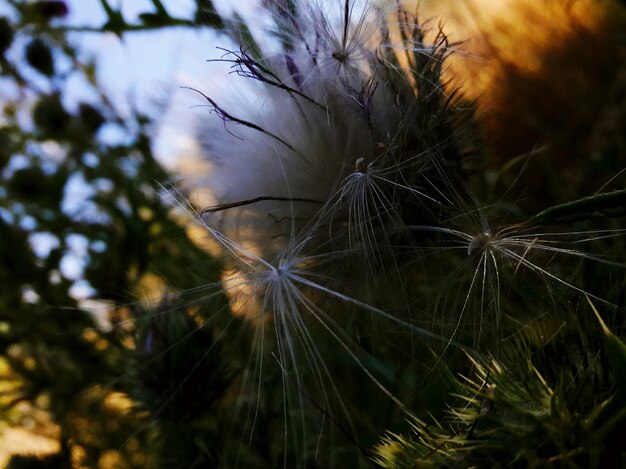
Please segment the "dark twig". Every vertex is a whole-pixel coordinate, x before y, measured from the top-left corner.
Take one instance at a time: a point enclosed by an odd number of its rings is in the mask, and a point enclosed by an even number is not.
[[[300,153],[289,143],[280,137],[272,133],[257,125],[234,116],[223,109],[212,99],[202,92],[192,87],[181,87],[184,89],[188,89],[196,92],[203,96],[209,103],[212,106],[213,110],[224,122],[231,122],[236,123],[260,132],[269,136],[276,140],[295,153],[298,154]]]
[[[312,199],[295,197],[296,198],[282,197],[260,196],[254,198],[216,205],[205,208],[201,211],[201,215],[208,213],[212,213],[238,207],[252,204],[264,201],[274,201],[297,202],[313,203],[323,205],[323,202]]]
[[[326,107],[316,101],[312,98],[302,92],[287,85],[275,74],[252,58],[242,47],[238,53],[224,48],[219,47],[217,48],[226,52],[222,59],[212,59],[207,62],[223,62],[232,63],[233,72],[242,77],[254,79],[286,91],[291,94],[297,95],[326,111]],[[225,58],[229,55],[235,56],[235,59]]]

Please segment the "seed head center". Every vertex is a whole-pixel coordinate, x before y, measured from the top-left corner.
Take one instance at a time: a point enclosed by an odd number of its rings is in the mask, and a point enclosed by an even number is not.
[[[357,157],[355,164],[355,168],[356,172],[361,173],[366,173],[367,171],[367,167],[366,162],[364,157],[359,157],[358,159]]]
[[[336,51],[331,54],[332,58],[336,60],[340,63],[345,63],[348,61],[349,57],[348,53],[343,51]]]
[[[467,253],[468,256],[473,254],[474,252],[479,251],[482,253],[491,250],[493,243],[493,239],[491,233],[487,232],[483,232],[475,236],[470,242],[468,246]]]

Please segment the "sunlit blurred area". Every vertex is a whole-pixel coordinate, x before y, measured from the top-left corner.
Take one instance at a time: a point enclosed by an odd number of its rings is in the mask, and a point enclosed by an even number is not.
[[[491,148],[492,168],[498,169],[514,158],[531,153],[535,159],[543,159],[542,150],[549,148],[551,163],[563,169],[560,178],[567,180],[573,196],[585,184],[594,183],[593,189],[598,190],[624,163],[626,144],[623,131],[626,120],[626,11],[623,2],[586,0],[465,0],[454,2],[433,1],[419,2],[423,18],[432,18],[432,28],[439,21],[453,43],[457,43],[450,58],[450,89],[460,89],[460,95],[474,103],[482,135]],[[527,184],[550,197],[548,186],[555,185],[533,169],[536,177],[528,177]]]

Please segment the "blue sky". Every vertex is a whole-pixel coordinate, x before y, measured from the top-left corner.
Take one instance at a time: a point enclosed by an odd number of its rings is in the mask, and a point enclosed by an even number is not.
[[[107,96],[112,99],[122,114],[128,112],[129,104],[153,116],[157,103],[162,103],[169,98],[177,99],[185,94],[191,96],[193,92],[182,93],[181,85],[197,86],[206,90],[205,83],[207,65],[206,60],[220,55],[215,46],[228,44],[227,38],[208,29],[196,30],[189,28],[170,28],[163,30],[132,32],[124,35],[123,40],[113,34],[81,32],[72,33],[71,39],[84,56],[96,59],[99,81]],[[63,276],[76,281],[72,293],[79,298],[90,295],[90,287],[81,279],[87,252],[86,240],[82,237],[71,235],[67,241],[69,249],[60,266]],[[180,141],[192,137],[193,118],[191,106],[199,100],[195,94],[188,104],[183,104],[181,113],[190,114],[185,119],[177,120],[177,130],[163,131],[158,141],[157,153],[167,159],[180,153]],[[99,0],[67,0],[70,12],[65,18],[56,20],[65,25],[101,27],[106,21],[106,15]],[[138,22],[138,14],[154,10],[150,0],[130,0],[124,1],[108,0],[114,8],[120,7],[128,23]],[[64,97],[71,103],[90,99],[92,91],[76,74],[66,86]],[[78,205],[88,200],[94,189],[77,179],[67,185],[65,200]],[[192,18],[195,11],[195,2],[191,0],[162,0],[172,17]],[[48,233],[33,232],[30,241],[38,255],[44,258],[59,241]],[[11,9],[0,1],[0,14],[11,14]]]
[[[130,98],[141,107],[148,106],[151,102],[162,98],[176,84],[176,76],[187,66],[195,61],[202,61],[209,57],[209,50],[214,48],[209,44],[217,39],[216,34],[209,31],[194,31],[187,28],[171,28],[164,30],[133,32],[127,34],[121,39],[113,34],[91,33],[74,33],[72,37],[86,55],[96,56],[100,81],[107,92],[123,110]],[[107,20],[99,0],[73,0],[69,2],[70,14],[67,19],[67,23],[77,26],[100,26]],[[153,8],[148,0],[132,0],[119,3],[127,22],[136,22],[138,13],[153,11]],[[171,15],[187,18],[192,17],[194,10],[194,2],[190,0],[164,1]],[[206,53],[203,60],[200,46],[206,42]]]
[[[156,143],[155,153],[170,169],[175,167],[176,157],[188,147],[188,142],[192,135],[193,120],[198,111],[193,111],[193,106],[201,103],[198,95],[181,87],[189,86],[208,92],[218,79],[206,61],[221,55],[216,46],[232,46],[227,38],[207,28],[194,29],[182,27],[151,31],[132,32],[125,34],[122,40],[113,34],[77,32],[72,37],[75,43],[79,44],[84,55],[96,57],[100,82],[106,93],[123,113],[128,111],[129,104],[149,113],[162,112],[161,106],[165,105],[168,110],[164,117]],[[63,21],[74,26],[101,26],[107,19],[99,0],[69,0],[70,15]],[[114,8],[121,8],[127,22],[138,22],[138,14],[154,10],[150,0],[132,0],[122,1],[108,0]],[[171,16],[191,19],[195,11],[195,2],[191,0],[161,0]],[[221,13],[230,13],[233,9],[233,2],[218,0],[213,3]],[[252,2],[237,2],[237,9],[246,11],[245,4],[249,8]],[[79,99],[82,87],[78,84],[74,88]]]

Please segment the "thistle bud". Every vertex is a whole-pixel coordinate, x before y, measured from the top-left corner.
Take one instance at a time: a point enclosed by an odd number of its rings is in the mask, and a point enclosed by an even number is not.
[[[5,51],[9,48],[13,40],[14,32],[11,24],[6,17],[0,17],[0,55],[3,55]]]
[[[95,133],[105,121],[105,119],[102,115],[98,109],[91,105],[86,103],[79,103],[79,114],[82,125],[87,131],[91,133]]]
[[[27,46],[25,52],[25,58],[29,65],[44,75],[51,77],[54,73],[54,63],[52,53],[49,46],[41,39],[35,37]]]
[[[59,0],[47,0],[43,1],[39,1],[35,2],[31,5],[32,10],[37,17],[43,21],[47,21],[53,18],[58,17],[63,17],[67,15],[69,11],[67,4],[63,1]]]
[[[45,133],[54,134],[62,133],[66,128],[70,120],[70,116],[64,108],[58,95],[49,95],[41,98],[34,107],[33,114],[33,120],[36,126]]]
[[[217,28],[223,28],[224,24],[221,18],[216,11],[211,0],[196,0],[196,12],[194,18],[195,23],[199,25],[204,25],[211,26]]]

